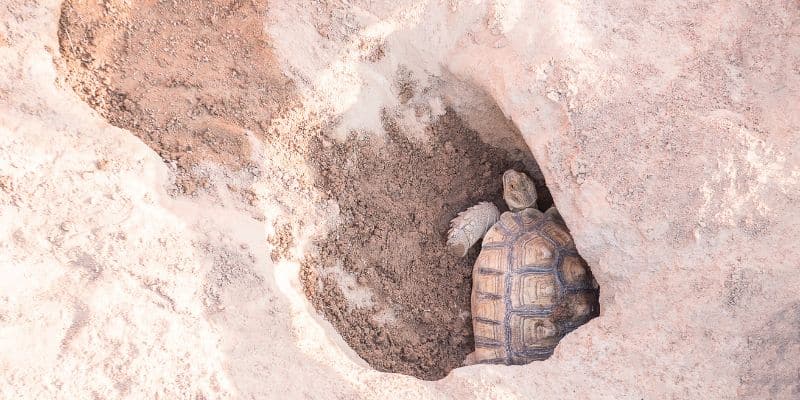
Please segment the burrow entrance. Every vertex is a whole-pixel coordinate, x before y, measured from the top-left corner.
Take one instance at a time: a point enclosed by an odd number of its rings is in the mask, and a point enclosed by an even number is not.
[[[521,139],[514,149],[490,147],[450,109],[427,128],[427,141],[410,140],[388,111],[383,119],[386,136],[356,135],[343,142],[334,141],[323,128],[308,128],[281,135],[270,131],[271,121],[298,104],[292,81],[281,74],[263,29],[267,3],[218,0],[167,2],[78,2],[67,0],[63,4],[59,33],[62,60],[58,63],[62,79],[112,124],[130,130],[162,156],[176,171],[176,191],[188,196],[203,192],[210,186],[202,165],[215,164],[240,175],[226,185],[251,204],[256,195],[246,184],[259,179],[274,180],[275,197],[295,215],[270,238],[275,247],[272,258],[291,258],[292,236],[305,221],[303,211],[335,200],[339,210],[337,228],[316,240],[317,250],[301,261],[301,279],[308,297],[319,313],[332,323],[351,347],[375,369],[437,380],[461,364],[473,348],[470,314],[471,270],[480,246],[461,259],[450,254],[444,246],[448,223],[456,213],[480,201],[492,201],[503,209],[500,175],[508,168],[527,171],[536,182],[540,197],[538,206],[543,210],[553,204],[542,175]],[[270,165],[260,167],[252,161],[249,133],[263,143]],[[289,207],[304,192],[322,193],[304,209]],[[397,91],[402,102],[408,101],[407,89]]]
[[[472,267],[479,250],[477,245],[463,259],[449,254],[445,242],[450,220],[459,212],[480,201],[491,201],[503,208],[501,175],[506,169],[528,170],[538,184],[542,207],[549,207],[552,203],[542,177],[529,155],[519,152],[512,153],[486,145],[451,109],[429,128],[430,141],[424,144],[411,142],[386,115],[383,121],[390,140],[370,139],[333,143],[320,138],[313,143],[314,164],[319,176],[318,184],[329,197],[337,201],[341,210],[340,227],[321,243],[319,254],[304,261],[301,278],[311,302],[337,329],[351,346],[376,369],[407,374],[426,379],[439,379],[461,364],[473,348],[470,302]]]

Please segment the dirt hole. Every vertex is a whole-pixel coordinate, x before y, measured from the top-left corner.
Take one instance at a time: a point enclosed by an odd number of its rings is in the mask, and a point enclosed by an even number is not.
[[[544,209],[552,204],[542,176],[529,156],[488,146],[450,110],[429,128],[430,141],[423,144],[409,141],[386,114],[383,119],[389,140],[366,138],[337,143],[320,138],[313,145],[320,187],[340,205],[341,225],[321,246],[320,255],[306,260],[301,275],[307,294],[317,309],[335,326],[352,348],[378,370],[404,373],[426,379],[438,379],[460,365],[473,349],[470,304],[472,266],[479,250],[477,245],[464,259],[448,254],[445,244],[449,221],[460,211],[480,201],[491,201],[503,208],[501,174],[508,169],[526,170],[534,177],[542,197],[540,204]]]
[[[88,2],[68,0],[63,3],[59,33],[61,78],[112,124],[130,130],[162,156],[175,169],[177,191],[189,195],[205,190],[209,182],[199,166],[213,164],[256,178],[274,179],[277,196],[303,196],[312,192],[322,193],[320,203],[335,200],[339,211],[337,228],[317,242],[318,251],[302,260],[301,278],[308,298],[359,355],[377,370],[402,373],[426,379],[439,379],[458,366],[473,349],[470,314],[471,271],[480,246],[476,246],[462,259],[446,252],[445,237],[450,219],[458,212],[480,201],[492,201],[504,210],[500,175],[508,168],[527,171],[535,181],[540,195],[539,206],[543,211],[553,204],[542,175],[521,139],[515,149],[488,146],[451,108],[426,130],[427,141],[409,140],[389,111],[383,115],[385,135],[355,134],[344,142],[333,141],[323,129],[302,129],[283,136],[269,129],[273,120],[297,105],[292,81],[281,74],[263,28],[267,6],[263,1],[232,1]],[[273,258],[289,258],[297,221],[289,221],[275,230]],[[259,167],[250,159],[252,138],[262,143],[271,165]],[[252,204],[255,194],[240,182],[228,186]],[[403,105],[411,100],[413,88],[401,87],[397,95]],[[288,205],[299,197],[277,198]]]

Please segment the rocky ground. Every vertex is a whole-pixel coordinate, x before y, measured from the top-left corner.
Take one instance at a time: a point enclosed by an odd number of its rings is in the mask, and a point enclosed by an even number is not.
[[[10,1],[0,7],[0,365],[2,398],[522,398],[797,398],[800,394],[800,277],[797,273],[800,183],[800,7],[794,2],[629,3],[609,2],[438,1],[60,1]],[[557,205],[601,288],[601,315],[562,340],[551,359],[519,367],[461,365],[472,344],[469,316],[470,267],[475,254],[459,260],[444,250],[447,222],[458,211],[482,199],[500,203],[499,173],[510,167],[529,171],[544,195],[539,207]]]

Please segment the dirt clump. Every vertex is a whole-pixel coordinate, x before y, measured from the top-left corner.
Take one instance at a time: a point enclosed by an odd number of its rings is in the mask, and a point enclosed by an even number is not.
[[[523,169],[523,162],[510,157],[506,151],[487,146],[450,110],[429,128],[429,143],[413,143],[397,130],[390,118],[385,118],[389,139],[357,138],[341,143],[312,142],[312,152],[319,175],[319,186],[338,203],[341,211],[341,227],[321,243],[319,256],[307,259],[301,275],[309,298],[361,356],[379,370],[403,373],[427,379],[439,379],[461,364],[473,347],[470,313],[471,272],[480,246],[475,246],[464,259],[448,254],[445,242],[450,219],[463,209],[480,201],[492,201],[504,208],[500,177],[507,168]]]

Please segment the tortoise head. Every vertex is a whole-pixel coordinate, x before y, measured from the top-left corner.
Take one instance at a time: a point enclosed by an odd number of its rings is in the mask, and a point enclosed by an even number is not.
[[[511,211],[519,211],[531,207],[535,207],[537,198],[536,188],[532,180],[524,173],[513,170],[507,170],[503,175],[504,199]]]

